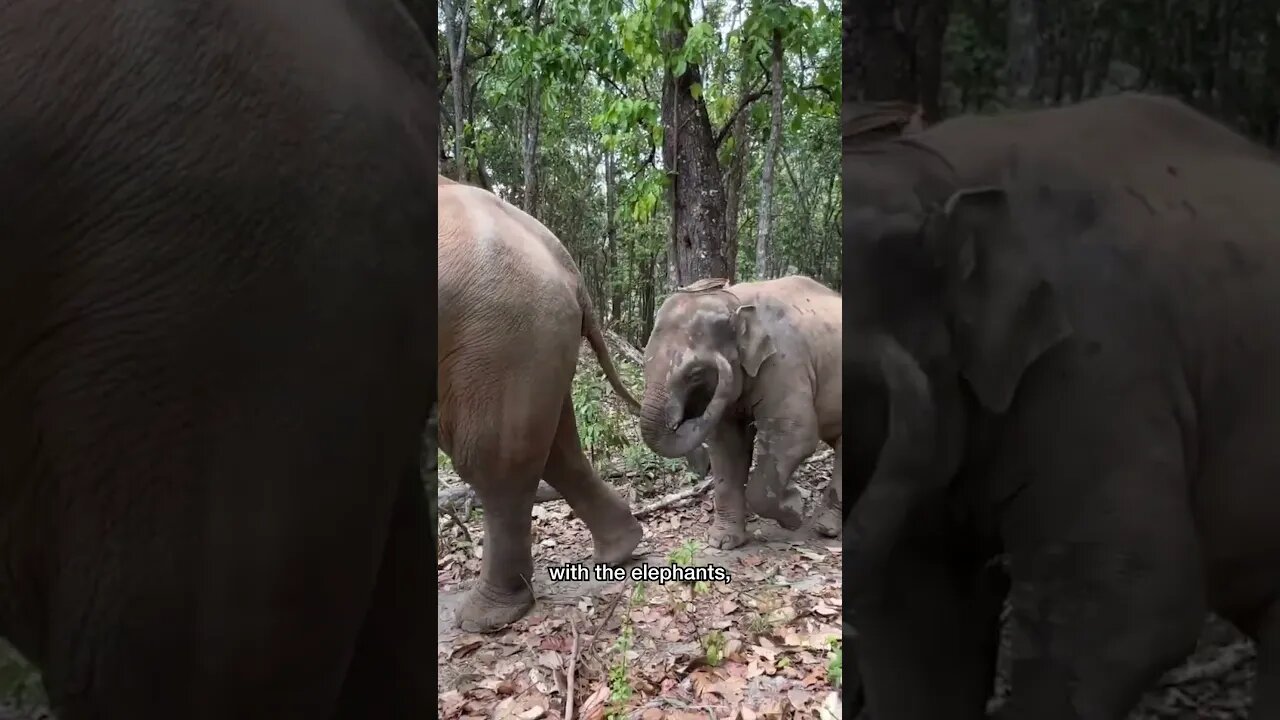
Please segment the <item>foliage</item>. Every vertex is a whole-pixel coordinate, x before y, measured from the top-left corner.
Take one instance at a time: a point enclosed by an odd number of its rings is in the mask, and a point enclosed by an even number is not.
[[[15,649],[6,642],[0,639],[0,711],[12,708],[24,712],[29,711],[33,714],[48,704],[39,672]]]
[[[1233,125],[1262,142],[1275,146],[1280,118],[1280,87],[1273,81],[1280,71],[1280,14],[1273,3],[1217,2],[1209,0],[1085,0],[1075,3],[1039,4],[1037,59],[1035,96],[1045,104],[1060,104],[1127,89],[1171,94]],[[950,5],[942,65],[944,81],[941,98],[947,114],[992,110],[1000,106],[1008,88],[1004,88],[1009,0],[958,0]]]
[[[693,91],[704,100],[714,130],[725,130],[746,93],[767,88],[768,39],[775,28],[784,30],[786,41],[785,135],[774,197],[777,236],[772,243],[785,267],[838,284],[838,156],[839,34],[835,8],[817,0],[708,0],[692,6],[688,0],[476,0],[471,4],[466,76],[468,103],[464,117],[467,172],[507,199],[525,208],[531,144],[536,185],[533,214],[559,236],[579,264],[600,315],[637,345],[644,344],[656,305],[654,298],[668,289],[668,179],[661,165],[663,70],[684,74],[692,63],[701,67],[702,81]],[[754,268],[755,232],[763,144],[768,132],[768,96],[756,94],[744,113],[748,124],[742,148],[725,131],[718,151],[726,169],[740,152],[744,169],[737,229],[741,280]],[[449,62],[441,62],[442,149],[454,147]],[[664,34],[683,26],[685,41],[673,52],[663,52]],[[536,114],[536,138],[528,131]]]

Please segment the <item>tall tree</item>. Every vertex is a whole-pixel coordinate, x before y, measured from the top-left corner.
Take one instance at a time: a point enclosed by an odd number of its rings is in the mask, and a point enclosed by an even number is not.
[[[665,64],[662,101],[662,122],[664,130],[663,163],[668,173],[672,214],[671,256],[678,286],[703,278],[727,276],[725,202],[722,173],[716,151],[716,143],[702,94],[702,73],[690,44],[691,22],[689,0],[668,0],[670,24],[663,33],[663,47],[670,61]]]
[[[528,77],[528,84],[524,111],[521,117],[523,186],[523,208],[526,212],[536,215],[538,196],[538,163],[539,137],[542,115],[542,68],[534,68]],[[533,37],[537,37],[542,27],[544,0],[533,0],[529,12],[529,19]]]
[[[1033,99],[1040,72],[1039,54],[1040,28],[1037,0],[1008,0],[1008,44],[1006,75],[1007,94],[1012,105],[1028,105]]]
[[[771,115],[770,130],[761,173],[761,189],[757,228],[756,273],[757,278],[774,277],[777,264],[770,252],[773,214],[773,195],[775,180],[775,168],[782,140],[783,96],[783,28],[775,25],[771,40]]]
[[[461,181],[467,181],[467,165],[464,157],[466,93],[467,84],[465,59],[469,28],[470,0],[442,0],[445,18],[446,48],[448,52],[454,112],[454,157],[456,176]]]

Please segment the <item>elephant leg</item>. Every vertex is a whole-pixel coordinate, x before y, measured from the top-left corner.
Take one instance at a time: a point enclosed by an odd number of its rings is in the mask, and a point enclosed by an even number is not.
[[[594,547],[594,558],[597,563],[619,564],[631,559],[634,550],[642,538],[642,528],[626,503],[615,490],[600,480],[582,449],[571,396],[566,395],[561,408],[559,422],[542,477],[564,497],[577,516],[586,523],[592,535]]]
[[[842,440],[838,438],[833,446],[835,459],[832,477],[825,491],[814,526],[821,535],[828,537],[839,537],[843,522],[842,505],[842,492],[843,488],[842,475]]]
[[[751,431],[740,421],[724,420],[715,427],[710,444],[710,459],[714,482],[714,496],[715,514],[713,523],[708,533],[708,542],[713,548],[730,549],[743,545],[747,540],[745,487],[750,467],[752,442]]]
[[[998,716],[1003,720],[1123,720],[1161,674],[1186,658],[1195,646],[1207,613],[1199,544],[1184,483],[1178,480],[1172,461],[1149,468],[1113,468],[1088,484],[1077,482],[1079,475],[1030,486],[1006,507],[1005,532],[1010,559],[1012,620],[1016,632],[1012,653],[1011,698]],[[1162,454],[1149,450],[1138,457],[1159,458]]]
[[[867,714],[876,720],[983,720],[993,688],[999,643],[1000,613],[1008,582],[1000,569],[987,566],[975,552],[958,558],[954,547],[934,548],[906,546],[899,548],[873,584],[855,589],[850,607],[858,635],[852,647],[846,648],[846,657],[854,658],[865,693]]]
[[[482,473],[483,481],[471,482],[471,468],[456,466],[461,477],[473,485],[484,509],[484,530],[485,544],[481,573],[457,615],[458,627],[467,632],[495,632],[524,616],[534,604],[532,588],[533,571],[531,526],[533,502],[541,469],[540,464],[524,461],[499,467],[497,462]]]
[[[419,468],[407,469],[396,504],[370,608],[366,616],[338,703],[337,720],[361,720],[372,717],[427,717],[438,690],[429,679],[435,658],[429,656],[430,641],[437,635],[431,621],[422,610],[433,604],[436,591],[432,564],[420,552],[431,541],[427,503]]]
[[[756,419],[756,461],[747,483],[746,496],[750,509],[761,516],[773,519],[786,529],[795,530],[802,526],[804,515],[804,502],[799,492],[790,481],[793,473],[816,449],[819,442],[816,419],[799,421],[781,417]]]

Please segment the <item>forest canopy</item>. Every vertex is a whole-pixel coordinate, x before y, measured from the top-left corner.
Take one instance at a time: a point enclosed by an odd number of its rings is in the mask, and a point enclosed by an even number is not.
[[[799,272],[840,287],[839,97],[840,93],[839,8],[816,0],[442,0],[439,6],[441,173],[488,188],[532,214],[555,232],[577,260],[603,318],[637,345],[643,345],[658,301],[673,288],[700,278],[727,276],[739,281]]]

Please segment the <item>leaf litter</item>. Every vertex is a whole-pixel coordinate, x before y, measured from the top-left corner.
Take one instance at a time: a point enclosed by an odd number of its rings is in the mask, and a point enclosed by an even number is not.
[[[586,527],[560,498],[533,507],[534,592],[538,602],[527,616],[501,631],[486,635],[460,632],[454,625],[454,611],[478,576],[483,554],[483,521],[468,518],[465,532],[454,523],[442,525],[437,579],[441,598],[438,612],[439,712],[441,719],[603,720],[607,718],[770,720],[788,718],[840,718],[841,541],[820,537],[807,525],[793,532],[752,515],[747,526],[752,538],[745,546],[727,551],[708,547],[704,537],[714,515],[710,492],[688,493],[699,481],[682,467],[610,473],[598,457],[594,464],[636,509],[664,496],[690,495],[641,516],[645,532],[636,565],[718,565],[728,570],[730,582],[598,580],[551,582],[548,567],[572,563],[591,565],[592,543]],[[832,453],[824,448],[797,471],[794,481],[806,500],[810,518],[832,471]],[[589,353],[578,372],[598,372]],[[458,481],[443,471],[440,478],[442,491]]]

